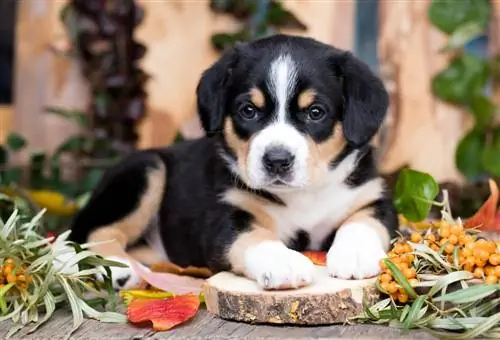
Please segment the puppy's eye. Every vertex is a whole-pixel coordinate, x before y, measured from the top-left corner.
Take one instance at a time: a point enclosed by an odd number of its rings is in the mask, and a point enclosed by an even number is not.
[[[321,119],[325,116],[326,112],[325,111],[322,107],[316,105],[312,105],[308,110],[308,118],[313,121],[317,121]]]
[[[249,104],[242,106],[240,110],[240,115],[244,118],[248,120],[251,120],[256,118],[258,114],[258,110],[253,106]]]

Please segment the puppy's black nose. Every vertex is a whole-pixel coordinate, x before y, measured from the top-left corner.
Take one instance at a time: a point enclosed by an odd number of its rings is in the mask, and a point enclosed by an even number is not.
[[[263,159],[263,163],[265,168],[268,173],[272,174],[281,175],[286,173],[290,170],[293,165],[294,159],[294,155],[287,150],[281,147],[274,147],[265,152]]]

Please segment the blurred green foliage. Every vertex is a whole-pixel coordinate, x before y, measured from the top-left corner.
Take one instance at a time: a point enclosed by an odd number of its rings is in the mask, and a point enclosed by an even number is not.
[[[491,177],[498,180],[500,176],[500,126],[494,123],[495,116],[500,112],[500,108],[494,103],[491,93],[491,88],[500,87],[500,55],[483,58],[472,54],[464,48],[469,42],[487,34],[488,25],[491,17],[491,3],[487,0],[432,0],[428,13],[429,19],[433,25],[448,36],[447,44],[443,47],[442,52],[450,55],[450,64],[432,78],[432,91],[439,98],[451,104],[459,107],[473,116],[475,123],[459,143],[456,149],[455,158],[457,167],[470,182],[483,178]]]
[[[222,51],[238,42],[244,42],[272,34],[277,33],[279,29],[294,29],[305,30],[306,26],[291,12],[285,9],[279,1],[269,0],[210,0],[210,7],[213,12],[230,15],[243,23],[242,28],[236,32],[224,33],[216,33],[211,37],[212,44],[216,50]]]

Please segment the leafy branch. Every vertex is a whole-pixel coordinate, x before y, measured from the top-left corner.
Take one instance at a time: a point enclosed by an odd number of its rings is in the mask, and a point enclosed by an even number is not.
[[[455,152],[455,159],[457,167],[468,180],[475,180],[482,177],[500,177],[500,158],[496,155],[500,154],[500,128],[495,122],[495,118],[500,109],[488,92],[490,83],[500,83],[500,55],[484,58],[473,55],[464,48],[467,44],[481,37],[485,36],[491,16],[491,3],[487,0],[433,0],[429,8],[428,17],[431,23],[442,32],[448,35],[448,41],[441,51],[449,55],[451,60],[447,68],[441,71],[433,77],[431,86],[434,94],[441,99],[451,104],[462,108],[474,117],[474,125],[460,141]]]

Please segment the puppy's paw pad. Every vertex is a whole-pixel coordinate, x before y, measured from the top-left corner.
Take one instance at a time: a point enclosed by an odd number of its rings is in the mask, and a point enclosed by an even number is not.
[[[312,262],[308,258],[301,254],[286,247],[282,244],[278,242],[265,242],[254,247],[247,252],[246,256],[247,270],[256,280],[259,286],[265,289],[292,289],[310,285],[314,280],[315,268]]]
[[[333,244],[327,254],[327,266],[330,277],[331,276],[343,279],[364,279],[376,276],[380,271],[379,263],[386,255],[379,237],[377,233],[369,226],[361,224],[345,226],[338,231]]]
[[[128,266],[126,267],[109,267],[111,271],[112,279],[112,285],[115,290],[131,289],[139,285],[141,279],[132,269],[128,260],[120,257],[111,256],[106,259],[113,261],[122,263]],[[102,280],[102,276],[98,275],[98,279]]]

